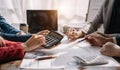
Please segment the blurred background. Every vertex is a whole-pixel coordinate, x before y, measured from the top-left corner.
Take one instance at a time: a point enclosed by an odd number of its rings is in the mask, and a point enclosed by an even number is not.
[[[27,24],[26,15],[26,10],[57,10],[58,12],[58,25],[60,26],[69,25],[73,25],[73,24],[77,26],[84,23],[86,21],[92,20],[92,19],[101,5],[104,0],[0,0],[0,13],[6,18],[7,22],[8,22],[14,26],[14,27],[18,28],[18,25],[21,23],[23,23]],[[91,13],[92,12],[94,13]]]

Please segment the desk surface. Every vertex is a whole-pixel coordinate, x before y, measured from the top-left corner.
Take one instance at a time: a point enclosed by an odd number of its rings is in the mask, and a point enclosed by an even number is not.
[[[0,70],[18,70],[20,65],[22,61],[23,60],[18,60],[16,61],[15,61],[3,64],[0,65]]]
[[[23,60],[19,60],[17,61],[11,62],[4,64],[0,65],[0,70],[19,70],[20,65],[22,61]],[[76,68],[77,67],[73,68],[74,67],[71,68],[69,67],[65,69],[58,69],[61,70],[120,70],[120,68],[112,67],[96,67],[90,66],[92,67],[88,67]],[[65,46],[65,42],[67,43],[69,42],[66,42],[66,40],[64,41],[63,42]],[[68,47],[70,48],[69,45]],[[74,42],[73,44],[75,44]],[[66,49],[65,47],[64,49]],[[55,48],[54,50],[56,50]],[[51,51],[53,51],[52,49]],[[33,70],[35,70],[34,68]],[[70,43],[70,45],[71,45],[71,44]],[[62,46],[63,46],[63,45],[62,44]],[[60,50],[61,50],[61,49],[60,48]],[[64,51],[64,50],[63,49],[63,51]],[[39,70],[39,69],[38,68],[38,70]],[[55,69],[54,68],[54,70],[55,70]]]
[[[79,68],[72,68],[60,69],[61,70],[120,70],[120,67],[83,67]],[[4,64],[0,65],[0,70],[19,70],[19,67],[21,63],[21,60],[17,60],[19,61],[16,61]],[[33,70],[34,70],[34,69],[33,68]]]

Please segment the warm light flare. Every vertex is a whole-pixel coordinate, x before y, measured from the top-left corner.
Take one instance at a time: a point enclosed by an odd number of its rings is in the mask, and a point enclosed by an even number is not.
[[[65,4],[61,4],[58,8],[58,10],[59,14],[64,15],[68,17],[73,16],[71,14],[73,11],[72,7],[69,5]]]

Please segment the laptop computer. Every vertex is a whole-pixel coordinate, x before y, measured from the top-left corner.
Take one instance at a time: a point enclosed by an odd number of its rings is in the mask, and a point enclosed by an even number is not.
[[[57,22],[58,18],[57,14],[58,16],[57,11],[57,10],[27,10],[27,22],[30,34],[31,33],[36,33],[42,30],[46,30],[44,29],[56,31],[58,28],[58,20]]]

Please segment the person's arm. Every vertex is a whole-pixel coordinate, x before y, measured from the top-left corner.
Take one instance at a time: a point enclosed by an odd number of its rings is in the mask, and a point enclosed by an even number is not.
[[[44,45],[45,43],[45,37],[42,35],[36,35],[38,34],[34,35],[27,40],[27,41],[23,43],[19,42],[14,42],[1,39],[0,44],[1,42],[0,49],[0,64],[3,63],[15,60],[20,59],[22,59],[24,56],[24,52],[26,52],[34,50],[41,47],[41,45]]]
[[[105,2],[99,10],[97,14],[94,19],[90,22],[91,25],[87,33],[88,34],[92,33],[98,30],[99,27],[100,29],[100,27],[103,23],[103,10]]]
[[[28,40],[32,35],[33,34],[21,35],[11,34],[1,33],[0,36],[7,40],[19,42],[24,42]]]
[[[120,34],[119,33],[117,34],[106,34],[108,35],[112,37],[113,37],[114,43],[115,43],[120,46]]]
[[[11,41],[20,42],[24,42],[28,40],[32,35],[33,34],[22,35],[12,34],[0,33],[0,36],[7,40]],[[44,31],[41,31],[36,34],[41,35],[47,36],[46,35],[51,31],[46,30],[42,30]]]
[[[6,22],[5,17],[4,19],[1,15],[0,18],[0,22],[1,32],[3,33],[16,34],[19,32],[21,31],[16,29],[8,23]]]
[[[15,60],[22,59],[24,56],[24,49],[21,44],[20,42],[13,42],[5,40],[4,39],[5,45],[4,47],[0,47],[0,64],[4,63]]]

